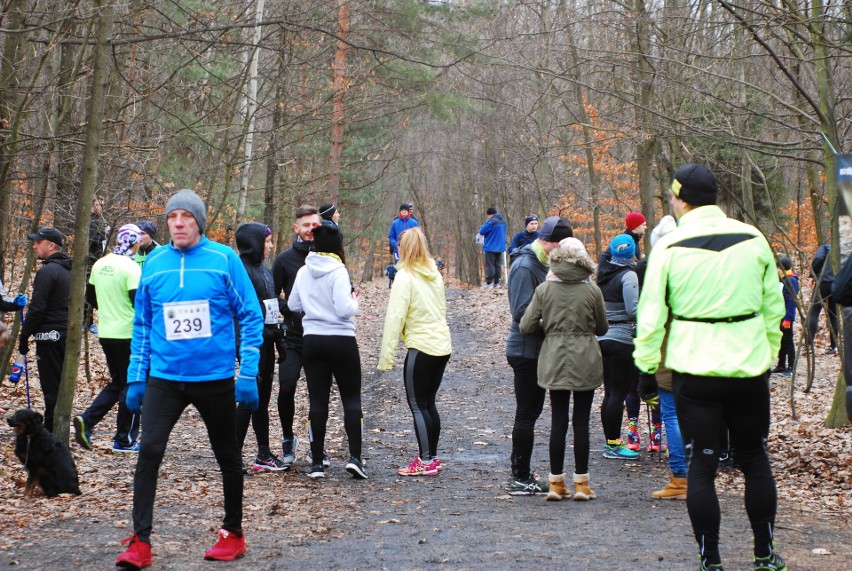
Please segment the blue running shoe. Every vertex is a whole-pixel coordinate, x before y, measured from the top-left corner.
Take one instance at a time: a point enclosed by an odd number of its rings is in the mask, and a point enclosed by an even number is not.
[[[139,453],[140,449],[140,445],[138,440],[131,445],[125,446],[117,442],[114,442],[113,451],[115,453]]]
[[[606,444],[605,443],[603,457],[609,459],[619,459],[630,460],[639,458],[639,452],[628,449],[620,440],[619,443],[614,445]]]

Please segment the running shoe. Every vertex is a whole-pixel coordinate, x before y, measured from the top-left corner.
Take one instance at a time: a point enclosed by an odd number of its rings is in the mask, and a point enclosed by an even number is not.
[[[325,468],[330,467],[330,459],[326,451],[324,449],[323,452],[322,464]],[[308,462],[313,463],[312,454],[309,448],[306,459],[307,458]]]
[[[115,453],[139,453],[140,449],[140,445],[138,440],[129,446],[125,446],[118,442],[114,442],[113,451]]]
[[[639,457],[639,453],[626,447],[620,440],[619,443],[613,445],[605,444],[604,447],[603,457],[609,459],[623,459],[627,460],[636,459]]]
[[[787,567],[784,560],[774,551],[772,551],[769,556],[761,558],[755,557],[754,556],[752,570],[772,571],[785,571]]]
[[[87,426],[84,418],[80,415],[74,417],[75,440],[83,447],[88,450],[92,450],[91,433],[91,429]]]
[[[295,435],[288,437],[282,437],[282,453],[281,462],[288,467],[291,467],[295,461],[298,444],[298,439]]]
[[[531,474],[527,479],[520,479],[514,476],[506,483],[506,490],[509,495],[547,495],[550,487],[548,482],[537,478],[537,474]]]
[[[313,479],[321,478],[325,477],[323,464],[320,463],[312,465],[311,469],[307,474],[307,476]]]
[[[397,470],[399,475],[408,477],[415,476],[438,476],[438,469],[431,463],[428,465],[424,464],[418,456],[407,466],[401,467]]]
[[[353,478],[358,479],[367,479],[367,475],[363,465],[361,461],[357,457],[352,456],[349,460],[345,467],[346,471],[353,475]]]
[[[252,467],[253,470],[258,471],[268,470],[269,471],[283,471],[287,470],[292,466],[286,464],[280,459],[274,455],[271,451],[266,450],[257,454],[257,456]]]
[[[650,452],[660,452],[661,448],[661,428],[660,423],[654,423],[653,425],[647,450]]]
[[[626,447],[630,450],[639,452],[640,447],[640,434],[638,428],[638,419],[634,418],[630,418],[628,428],[627,443]]]
[[[439,473],[443,471],[443,466],[439,458],[435,457],[435,459],[434,457],[428,465],[427,463],[427,469],[434,469],[438,471]]]
[[[838,355],[838,350],[836,346],[831,346],[826,350],[825,355],[831,355],[835,356]]]

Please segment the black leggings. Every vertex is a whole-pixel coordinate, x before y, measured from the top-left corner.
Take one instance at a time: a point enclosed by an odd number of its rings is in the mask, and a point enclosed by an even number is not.
[[[302,353],[309,396],[309,416],[312,458],[317,461],[323,457],[332,379],[336,380],[344,411],[344,426],[348,441],[350,455],[360,460],[362,451],[362,431],[363,418],[361,406],[361,366],[357,343],[354,336],[304,335],[303,340],[303,348]]]
[[[537,359],[532,359],[520,357],[507,357],[507,361],[514,371],[514,388],[516,407],[512,435],[512,442],[511,465],[514,479],[527,480],[531,474],[531,458],[534,446],[534,432],[535,424],[542,412],[547,391],[538,385],[537,368]]]
[[[238,407],[236,415],[236,433],[239,444],[242,450],[247,433],[250,420],[255,433],[259,452],[263,450],[269,450],[269,404],[271,397],[274,373],[275,360],[275,339],[265,339],[260,349],[260,356],[258,376],[258,384],[259,402],[256,410],[252,411],[246,408]]]
[[[584,391],[549,390],[552,412],[552,425],[550,438],[549,453],[552,474],[556,475],[564,473],[565,450],[569,419],[569,410],[571,395],[574,394],[574,406],[571,418],[574,436],[574,474],[588,474],[588,464],[590,447],[589,434],[589,426],[594,390]]]
[[[773,477],[766,445],[770,422],[768,373],[750,378],[701,377],[675,372],[673,378],[677,415],[687,455],[688,469],[688,487],[687,506],[696,539],[707,563],[719,563],[719,530],[721,517],[715,482],[721,448],[720,436],[727,425],[735,463],[741,467],[745,480],[745,505],[754,535],[754,554],[760,557],[768,556],[771,546],[777,503],[775,482]]]
[[[282,435],[287,438],[294,436],[293,427],[295,412],[295,398],[298,382],[303,366],[301,339],[300,338],[298,346],[293,345],[287,340],[285,357],[279,366],[279,386],[278,409],[282,427]]]
[[[620,440],[625,400],[630,389],[632,380],[639,376],[632,357],[633,345],[610,340],[603,340],[599,343],[603,359],[604,398],[601,407],[601,420],[606,440]]]
[[[438,356],[433,356],[414,349],[409,349],[406,355],[403,369],[405,390],[408,403],[413,416],[415,432],[419,449],[420,458],[427,463],[437,456],[437,448],[440,435],[441,424],[435,401],[442,379],[450,355]]]

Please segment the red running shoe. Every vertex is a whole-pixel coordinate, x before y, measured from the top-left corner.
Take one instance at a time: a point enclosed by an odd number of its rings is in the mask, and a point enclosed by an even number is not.
[[[208,560],[231,561],[243,556],[246,552],[246,545],[244,536],[241,532],[229,531],[221,528],[218,533],[219,537],[215,545],[205,552],[204,558]]]
[[[150,543],[140,540],[134,532],[133,536],[122,541],[122,545],[130,544],[126,550],[116,558],[116,566],[125,568],[136,569],[141,569],[152,565],[152,555]]]

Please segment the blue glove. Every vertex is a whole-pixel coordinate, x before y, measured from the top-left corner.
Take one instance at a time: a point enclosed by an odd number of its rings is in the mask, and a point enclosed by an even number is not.
[[[256,410],[259,403],[259,398],[258,387],[256,378],[239,376],[235,384],[235,400],[242,407],[252,410]]]
[[[134,414],[139,414],[141,411],[143,401],[146,388],[146,382],[134,382],[128,384],[125,399],[125,403],[130,412]]]
[[[13,300],[14,303],[19,307],[25,307],[28,303],[28,299],[26,295],[22,293],[16,296]]]

